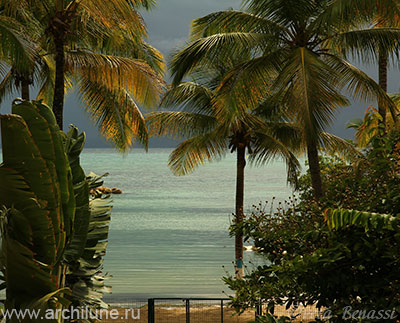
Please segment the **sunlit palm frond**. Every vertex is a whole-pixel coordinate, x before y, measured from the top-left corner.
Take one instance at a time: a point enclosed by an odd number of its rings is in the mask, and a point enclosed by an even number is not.
[[[347,161],[351,161],[357,158],[362,156],[362,154],[358,148],[351,142],[329,133],[323,132],[320,134],[322,141],[321,150],[328,154],[332,156],[338,156],[343,159]]]
[[[155,112],[149,114],[146,118],[150,133],[159,136],[168,136],[174,138],[188,138],[210,132],[216,127],[217,123],[214,117],[196,113],[188,112]]]
[[[116,147],[122,151],[128,150],[131,146],[134,140],[138,139],[141,144],[147,148],[148,140],[148,136],[144,118],[136,103],[124,89],[116,89],[112,91],[100,84],[94,83],[87,78],[81,77],[79,80],[79,93],[85,105],[85,110],[89,113],[90,117],[97,125],[101,133],[105,138],[113,143]]]
[[[130,57],[145,61],[153,70],[161,75],[166,72],[166,67],[162,53],[152,46],[143,41],[135,46],[131,46],[130,51],[125,54]]]
[[[41,86],[37,95],[36,100],[41,100],[47,105],[51,107],[52,105],[54,94],[54,78],[50,77],[46,77],[41,83]]]
[[[127,1],[132,7],[139,8],[143,8],[148,10],[151,9],[157,5],[157,1],[155,0],[127,0]]]
[[[196,39],[219,33],[240,32],[246,32],[267,33],[286,30],[284,27],[272,21],[250,13],[234,10],[227,10],[213,13],[210,14],[201,18],[195,19],[192,24],[191,36],[193,40]]]
[[[228,141],[225,135],[218,133],[218,130],[194,137],[184,141],[171,153],[169,160],[169,165],[175,175],[184,175],[192,172],[197,167],[204,164],[207,161],[219,160],[226,154]]]
[[[130,92],[137,102],[147,107],[155,106],[159,101],[163,89],[164,83],[160,76],[155,72],[144,62],[140,60],[123,57],[117,57],[110,55],[98,54],[79,50],[68,52],[66,56],[66,69],[72,73],[83,76],[90,81],[99,84],[111,91],[119,88],[123,88]]]
[[[146,28],[143,19],[137,10],[126,0],[113,0],[109,1],[97,0],[83,0],[78,3],[78,10],[82,11],[80,15],[83,23],[90,17],[106,27],[111,28],[124,29],[129,33],[145,36],[146,34]],[[134,2],[140,4],[138,0]],[[74,2],[71,2],[72,5]]]
[[[180,83],[184,77],[190,73],[193,69],[202,64],[206,66],[212,66],[213,62],[217,61],[221,62],[226,58],[237,55],[244,51],[248,52],[250,50],[259,50],[269,43],[267,40],[272,37],[266,34],[250,33],[237,32],[233,33],[228,33],[218,34],[199,39],[194,41],[188,45],[182,50],[177,53],[172,59],[170,65],[173,77],[173,84],[176,85]]]

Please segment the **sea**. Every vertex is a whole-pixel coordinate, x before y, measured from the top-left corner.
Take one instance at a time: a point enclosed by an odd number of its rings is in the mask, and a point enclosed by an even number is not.
[[[173,149],[150,149],[147,153],[142,150],[134,150],[127,154],[121,154],[112,149],[85,149],[81,157],[81,163],[87,174],[90,170],[98,174],[108,173],[104,185],[110,187],[117,187],[123,191],[123,195],[112,195],[113,207],[108,246],[104,262],[104,271],[113,276],[106,283],[112,286],[113,293],[106,298],[113,300],[132,298],[171,297],[224,297],[233,294],[222,280],[222,276],[233,275],[234,239],[228,235],[235,204],[235,186],[236,162],[234,154],[228,154],[225,158],[200,166],[191,174],[183,176],[175,176],[168,167],[168,157]],[[283,201],[292,195],[292,189],[286,184],[286,165],[281,161],[276,161],[261,167],[245,167],[245,212],[251,212],[252,206],[272,200]],[[253,252],[245,252],[245,262],[248,271],[263,260],[256,257]]]
[[[93,172],[99,175],[110,173],[104,180],[104,186],[120,188],[124,194],[111,196],[113,208],[108,242],[103,271],[111,277],[105,282],[112,287],[112,294],[105,296],[106,301],[119,302],[141,299],[165,297],[225,297],[232,295],[232,291],[224,284],[222,277],[234,274],[234,239],[228,235],[235,207],[236,163],[235,154],[227,154],[225,158],[199,166],[191,175],[175,176],[168,167],[168,159],[172,149],[154,148],[147,151],[135,149],[126,154],[122,154],[111,148],[101,149],[85,148],[81,156],[81,163],[86,173]],[[245,213],[250,213],[255,205],[275,200],[275,205],[293,195],[292,189],[286,183],[286,167],[284,162],[277,160],[260,167],[245,166]],[[245,251],[245,263],[247,272],[265,261],[250,251]]]

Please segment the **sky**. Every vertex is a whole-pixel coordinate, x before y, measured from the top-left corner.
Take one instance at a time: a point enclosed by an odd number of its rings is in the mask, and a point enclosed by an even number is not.
[[[148,29],[149,38],[148,41],[163,53],[167,60],[172,50],[180,47],[185,44],[189,34],[190,26],[192,20],[203,16],[213,12],[230,8],[239,9],[241,0],[158,0],[158,6],[150,12],[142,12],[144,18]],[[111,147],[111,145],[106,145],[104,139],[101,138],[92,122],[87,117],[74,94],[72,94],[67,97],[65,108],[65,130],[70,123],[74,124],[82,131],[86,131],[87,137],[87,142],[86,147]],[[344,138],[352,138],[353,134],[352,130],[346,129],[346,123],[353,119],[362,117],[368,105],[367,103],[357,102],[353,102],[351,106],[342,108],[338,114],[334,123],[329,131]],[[400,73],[398,69],[392,68],[389,73],[389,92],[400,92]],[[152,139],[150,143],[150,147],[172,147],[176,145],[175,141],[165,139],[161,140],[157,139]],[[362,69],[372,77],[376,79],[377,75],[377,66],[366,66],[354,61],[354,64]],[[3,103],[0,109],[0,113],[6,113],[10,105],[9,101]],[[135,145],[134,148],[140,147]]]

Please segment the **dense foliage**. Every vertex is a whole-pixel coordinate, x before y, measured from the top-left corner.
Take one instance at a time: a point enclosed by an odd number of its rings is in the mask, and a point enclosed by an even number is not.
[[[101,177],[93,176],[87,178],[80,164],[79,157],[84,145],[85,133],[79,134],[74,126],[66,135],[58,129],[54,115],[49,107],[38,101],[15,101],[12,109],[13,115],[0,115],[2,140],[3,163],[0,164],[0,229],[1,237],[0,266],[2,283],[0,289],[6,289],[5,309],[10,310],[14,309],[57,310],[70,305],[77,306],[105,306],[101,299],[104,293],[110,290],[104,283],[106,276],[101,273],[103,258],[107,245],[111,206],[107,196],[89,198],[89,189],[101,185]],[[13,315],[9,322],[20,322],[19,318]],[[29,320],[33,322],[42,320]]]
[[[313,304],[320,308],[327,309],[326,314],[334,322],[341,321],[347,306],[351,306],[352,311],[361,310],[370,315],[374,314],[378,321],[384,321],[388,313],[395,315],[400,311],[398,306],[400,299],[399,287],[400,241],[400,230],[381,226],[370,226],[369,230],[353,225],[343,225],[339,230],[332,230],[325,221],[324,210],[328,208],[343,208],[390,214],[394,216],[399,213],[398,199],[400,195],[399,162],[399,144],[400,135],[396,130],[385,137],[379,136],[373,138],[370,147],[363,156],[348,165],[337,159],[323,159],[322,170],[326,193],[325,197],[318,203],[312,198],[309,173],[300,178],[300,201],[291,200],[277,208],[266,209],[260,206],[254,209],[245,221],[242,227],[234,227],[233,230],[243,230],[244,235],[253,241],[258,253],[266,260],[264,264],[255,268],[241,281],[226,277],[225,281],[237,293],[232,303],[239,309],[255,305],[261,300],[270,305],[270,310],[277,304],[285,304],[289,306],[300,303],[307,305]],[[363,216],[357,212],[356,217]]]

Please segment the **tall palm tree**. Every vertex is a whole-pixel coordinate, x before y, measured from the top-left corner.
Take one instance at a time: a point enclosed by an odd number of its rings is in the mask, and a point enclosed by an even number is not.
[[[365,3],[355,0],[349,0],[345,7],[343,0],[337,0],[331,6],[331,10],[341,11],[343,14],[345,9],[347,17],[344,21],[353,25],[357,23],[369,26],[373,28],[383,28],[400,27],[400,2],[397,0],[374,1],[366,0]],[[400,53],[399,44],[398,40],[391,42],[378,42],[373,46],[366,46],[360,43],[356,45],[354,42],[349,44],[349,47],[340,45],[336,49],[345,56],[356,56],[362,61],[368,63],[372,61],[376,62],[378,66],[378,83],[385,92],[387,92],[388,86],[388,71],[390,59],[395,60],[399,57]],[[378,100],[378,111],[382,118],[378,121],[385,131],[387,127],[387,106],[383,100]],[[397,123],[397,115],[395,110],[391,110],[392,118]],[[348,19],[352,15],[360,18],[354,22],[354,18]]]
[[[239,227],[243,220],[244,194],[244,172],[246,164],[246,150],[249,155],[250,161],[261,164],[267,162],[277,156],[283,157],[288,166],[288,174],[291,178],[299,166],[297,159],[290,149],[290,146],[294,146],[295,138],[289,138],[287,133],[279,139],[279,129],[284,127],[291,128],[285,122],[282,116],[275,116],[268,119],[258,116],[255,110],[247,108],[245,102],[241,100],[239,91],[236,97],[228,102],[217,98],[217,89],[226,72],[235,65],[235,60],[231,58],[224,61],[224,64],[214,64],[212,68],[196,70],[192,74],[196,81],[190,82],[183,82],[177,86],[169,88],[162,100],[161,106],[176,108],[181,107],[181,111],[159,112],[151,113],[146,119],[153,134],[184,138],[185,139],[170,155],[169,164],[175,175],[184,175],[191,172],[206,161],[219,160],[229,151],[236,152],[236,187],[235,222]],[[239,230],[235,235],[235,267],[236,275],[239,279],[243,277],[243,237]],[[295,131],[291,132],[296,135]]]
[[[151,6],[151,1],[111,1],[107,2],[97,1],[50,1],[36,2],[21,0],[5,6],[5,12],[11,16],[14,12],[13,7],[17,2],[20,7],[18,12],[26,12],[23,22],[41,24],[42,30],[41,37],[37,37],[37,57],[35,68],[30,77],[41,86],[38,97],[53,107],[61,129],[65,89],[77,87],[86,110],[98,125],[102,134],[119,148],[125,151],[131,144],[133,139],[138,138],[146,147],[148,138],[143,118],[138,105],[151,106],[157,104],[163,85],[161,76],[164,66],[161,54],[142,39],[145,35],[145,26],[138,12],[134,9],[133,5],[147,7]],[[8,92],[15,83],[15,76],[11,70],[0,85],[0,97]],[[63,54],[54,49],[64,37]],[[51,24],[62,24],[61,31]]]
[[[369,100],[378,98],[392,107],[393,103],[382,88],[368,76],[345,60],[335,49],[340,44],[345,44],[350,48],[354,48],[362,44],[366,47],[371,47],[378,42],[387,44],[396,41],[400,35],[400,30],[391,28],[357,29],[350,24],[343,24],[343,13],[332,10],[333,0],[316,1],[304,0],[244,0],[245,9],[241,11],[229,10],[214,13],[194,21],[192,31],[193,42],[177,55],[172,63],[173,83],[177,84],[198,65],[226,58],[236,53],[251,50],[253,55],[249,60],[236,66],[226,77],[220,90],[220,95],[230,96],[233,89],[244,83],[250,90],[244,93],[243,100],[252,103],[251,97],[254,90],[266,94],[272,91],[268,106],[279,103],[302,131],[302,140],[307,154],[315,199],[319,200],[323,195],[323,188],[320,171],[318,152],[323,145],[321,135],[326,127],[330,125],[338,108],[349,103],[341,91],[345,88],[356,97]],[[275,80],[269,87],[264,80]]]

